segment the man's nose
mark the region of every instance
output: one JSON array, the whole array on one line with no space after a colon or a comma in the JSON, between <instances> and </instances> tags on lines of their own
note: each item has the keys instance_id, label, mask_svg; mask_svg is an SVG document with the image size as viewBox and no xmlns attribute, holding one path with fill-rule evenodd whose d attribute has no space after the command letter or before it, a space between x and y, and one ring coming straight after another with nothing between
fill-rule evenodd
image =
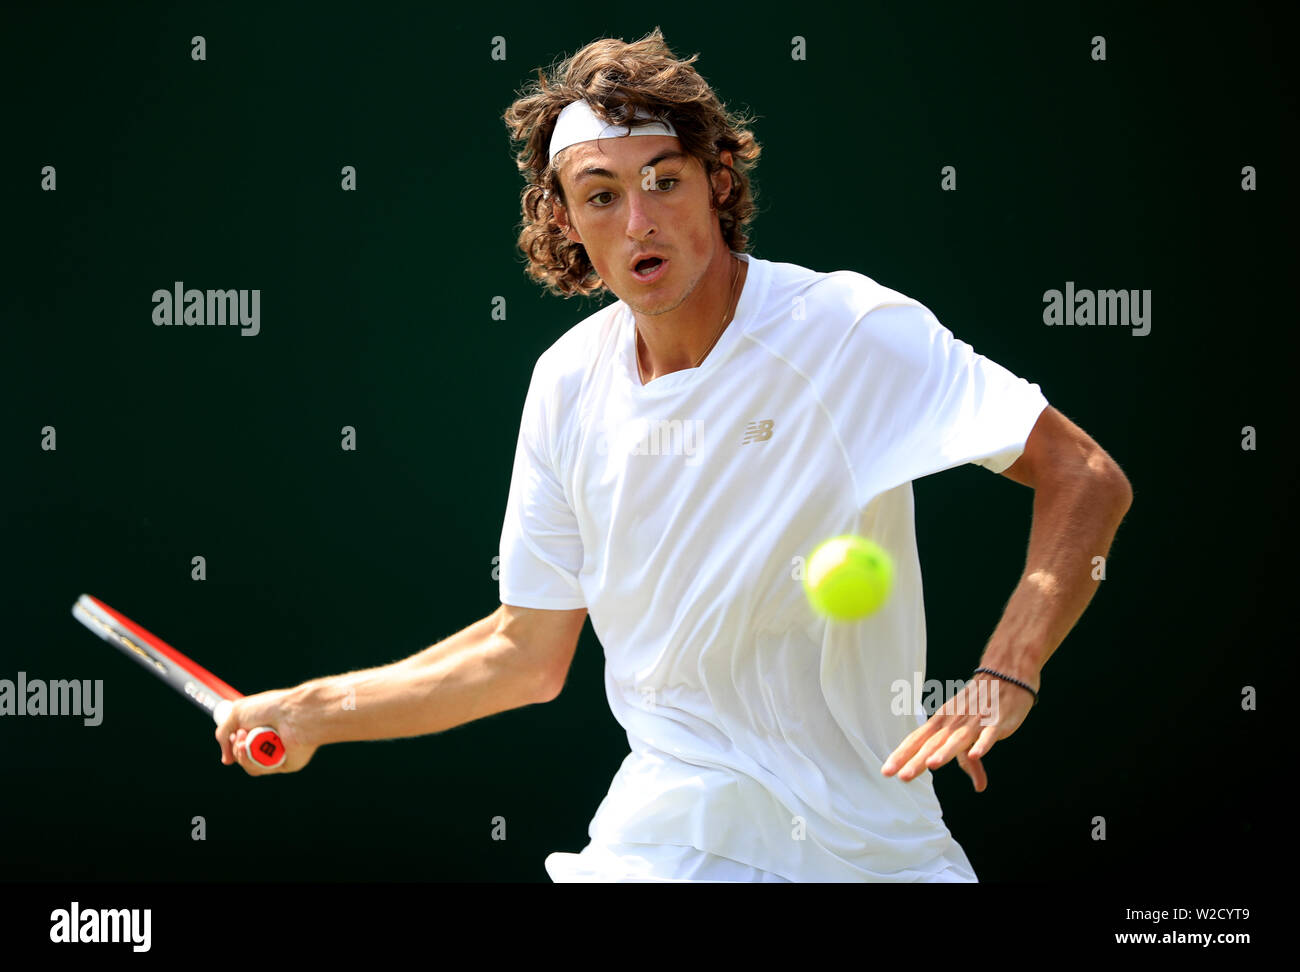
<instances>
[{"instance_id":1,"label":"man's nose","mask_svg":"<svg viewBox=\"0 0 1300 972\"><path fill-rule=\"evenodd\" d=\"M653 205L648 201L649 192L643 192L638 189L629 194L627 234L633 240L642 240L656 230L657 226L653 211Z\"/></svg>"}]
</instances>

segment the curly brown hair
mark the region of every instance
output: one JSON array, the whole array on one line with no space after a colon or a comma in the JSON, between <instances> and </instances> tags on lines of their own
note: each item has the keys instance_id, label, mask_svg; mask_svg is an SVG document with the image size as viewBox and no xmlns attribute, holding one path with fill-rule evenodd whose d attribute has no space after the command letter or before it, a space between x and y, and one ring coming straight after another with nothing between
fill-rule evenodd
<instances>
[{"instance_id":1,"label":"curly brown hair","mask_svg":"<svg viewBox=\"0 0 1300 972\"><path fill-rule=\"evenodd\" d=\"M728 110L693 66L699 54L682 61L671 54L658 27L632 44L618 39L598 39L553 67L548 78L539 67L537 80L520 92L503 116L513 142L524 144L514 158L527 183L520 198L523 218L517 244L527 258L527 273L553 293L566 297L598 293L606 287L581 244L568 240L554 217L554 204L565 205L559 173L564 151L548 162L549 143L560 111L574 100L585 99L599 117L614 125L625 125L641 111L671 119L684 152L701 162L709 179L723 167L730 173L731 190L721 204L714 200L724 241L733 251L744 252L748 246L746 227L755 214L755 192L749 177L762 149L748 128L753 119ZM731 151L734 165L726 166L719 158L722 151Z\"/></svg>"}]
</instances>

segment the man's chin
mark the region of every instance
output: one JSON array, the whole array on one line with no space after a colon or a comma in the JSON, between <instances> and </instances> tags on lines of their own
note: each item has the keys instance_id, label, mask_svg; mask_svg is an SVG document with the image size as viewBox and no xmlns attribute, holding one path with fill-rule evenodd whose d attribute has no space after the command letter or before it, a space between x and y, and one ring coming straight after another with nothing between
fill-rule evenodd
<instances>
[{"instance_id":1,"label":"man's chin","mask_svg":"<svg viewBox=\"0 0 1300 972\"><path fill-rule=\"evenodd\" d=\"M685 300L686 294L666 294L659 296L651 296L635 294L621 299L635 313L642 316L650 317L659 316L677 309Z\"/></svg>"}]
</instances>

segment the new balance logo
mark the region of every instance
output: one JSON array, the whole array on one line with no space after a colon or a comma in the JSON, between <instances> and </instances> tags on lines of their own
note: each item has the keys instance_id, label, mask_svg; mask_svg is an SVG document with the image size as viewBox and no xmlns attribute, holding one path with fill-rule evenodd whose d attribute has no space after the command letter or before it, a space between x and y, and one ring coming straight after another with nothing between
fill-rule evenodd
<instances>
[{"instance_id":1,"label":"new balance logo","mask_svg":"<svg viewBox=\"0 0 1300 972\"><path fill-rule=\"evenodd\" d=\"M774 420L760 420L750 423L746 428L742 444L758 441L765 441L771 438Z\"/></svg>"}]
</instances>

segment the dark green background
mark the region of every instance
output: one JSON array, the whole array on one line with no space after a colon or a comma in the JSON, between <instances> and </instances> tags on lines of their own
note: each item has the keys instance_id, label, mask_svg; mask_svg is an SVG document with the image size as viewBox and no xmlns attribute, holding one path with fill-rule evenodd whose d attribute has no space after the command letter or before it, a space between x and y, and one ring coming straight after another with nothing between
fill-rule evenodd
<instances>
[{"instance_id":1,"label":"dark green background","mask_svg":"<svg viewBox=\"0 0 1300 972\"><path fill-rule=\"evenodd\" d=\"M320 5L273 12L251 3L5 10L0 28L6 140L0 159L5 244L0 375L5 624L0 677L105 679L105 722L92 729L71 718L0 719L0 879L543 879L546 853L583 847L588 822L628 747L604 700L601 647L587 627L562 697L423 739L326 747L300 775L256 781L221 765L204 717L73 622L68 610L83 590L104 598L249 692L398 659L490 613L497 603L493 569L523 396L535 357L598 303L553 299L527 280L514 247L520 184L500 115L535 69L601 35L633 39L659 24L677 54L691 54L725 101L758 116L756 255L822 270L851 268L926 302L958 337L1032 382L1121 462L1137 494L1092 607L1044 671L1042 705L986 759L991 787L977 796L954 762L936 775L947 821L984 881L1252 875L1263 869L1265 815L1252 765L1267 739L1238 701L1244 684L1277 705L1277 659L1293 647L1275 638L1269 610L1292 599L1280 537L1293 524L1288 410L1294 345L1293 158L1282 139L1295 124L1295 88L1281 76L1283 33L1249 4L1200 15L1172 5L1138 13L1119 3L990 9L986 4L726 5L470 8ZM1033 493L972 465L915 484L933 678L967 677L1022 569ZM151 292L179 280L191 287L262 289L262 332L153 326ZM1153 331L1044 327L1041 295L1070 279L1079 287L1152 289ZM939 169L957 166L959 191L939 192ZM359 192L339 191L342 165L357 166ZM58 192L39 191L44 164L58 167ZM1240 190L1242 165L1258 167L1259 191ZM358 428L358 451L339 450L341 426ZM191 816L207 817L208 841L190 841ZM1258 452L1239 448L1243 425L1258 427ZM208 558L208 581L189 580L194 554ZM1092 35L1106 35L1108 60L1089 59ZM193 34L207 38L207 62L189 59ZM57 426L57 452L38 448L45 424ZM791 36L807 38L807 61L790 60ZM494 815L508 819L508 841L489 839ZM1109 823L1104 844L1089 839L1094 815ZM496 34L507 37L507 61L488 57ZM489 317L495 295L508 299L507 321Z\"/></svg>"}]
</instances>

